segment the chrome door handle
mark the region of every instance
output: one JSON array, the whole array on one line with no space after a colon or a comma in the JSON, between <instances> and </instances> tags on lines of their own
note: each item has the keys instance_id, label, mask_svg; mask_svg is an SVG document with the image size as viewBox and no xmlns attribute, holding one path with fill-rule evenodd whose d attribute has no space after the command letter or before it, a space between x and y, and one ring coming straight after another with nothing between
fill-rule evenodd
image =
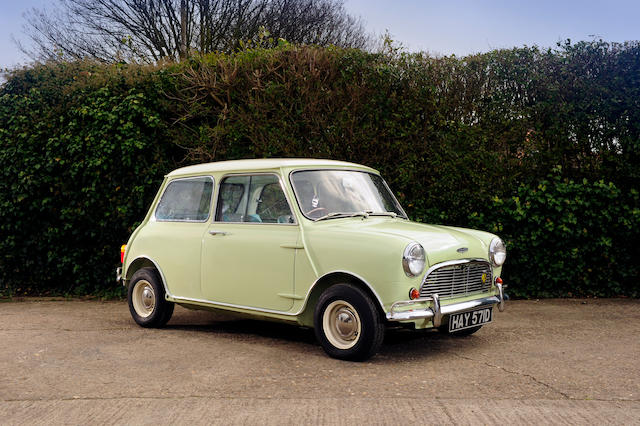
<instances>
[{"instance_id":1,"label":"chrome door handle","mask_svg":"<svg viewBox=\"0 0 640 426\"><path fill-rule=\"evenodd\" d=\"M224 236L229 235L229 233L222 231L214 230L210 230L208 231L210 235L220 235Z\"/></svg>"}]
</instances>

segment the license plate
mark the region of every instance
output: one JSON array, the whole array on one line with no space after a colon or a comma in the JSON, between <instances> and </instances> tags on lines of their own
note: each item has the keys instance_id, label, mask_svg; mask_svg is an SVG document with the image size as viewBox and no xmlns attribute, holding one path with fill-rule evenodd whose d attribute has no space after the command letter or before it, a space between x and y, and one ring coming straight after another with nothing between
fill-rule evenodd
<instances>
[{"instance_id":1,"label":"license plate","mask_svg":"<svg viewBox=\"0 0 640 426\"><path fill-rule=\"evenodd\" d=\"M492 307L486 308L450 315L449 320L449 331L451 332L469 328L489 323L492 319Z\"/></svg>"}]
</instances>

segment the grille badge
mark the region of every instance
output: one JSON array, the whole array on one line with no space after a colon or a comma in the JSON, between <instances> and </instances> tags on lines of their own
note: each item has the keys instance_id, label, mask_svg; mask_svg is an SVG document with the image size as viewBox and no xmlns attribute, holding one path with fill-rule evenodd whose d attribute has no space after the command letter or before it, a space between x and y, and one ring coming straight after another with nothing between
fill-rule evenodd
<instances>
[{"instance_id":1,"label":"grille badge","mask_svg":"<svg viewBox=\"0 0 640 426\"><path fill-rule=\"evenodd\" d=\"M459 253L463 253L468 251L468 248L466 247L462 247L456 250Z\"/></svg>"}]
</instances>

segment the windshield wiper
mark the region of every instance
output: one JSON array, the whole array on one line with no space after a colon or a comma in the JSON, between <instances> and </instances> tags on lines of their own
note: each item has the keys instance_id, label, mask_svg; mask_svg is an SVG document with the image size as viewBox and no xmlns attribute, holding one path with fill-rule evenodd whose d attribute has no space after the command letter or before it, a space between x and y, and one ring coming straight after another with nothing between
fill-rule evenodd
<instances>
[{"instance_id":1,"label":"windshield wiper","mask_svg":"<svg viewBox=\"0 0 640 426\"><path fill-rule=\"evenodd\" d=\"M390 216L394 218L398 217L398 214L394 212L390 212L389 211L385 212L372 212L368 214L371 216Z\"/></svg>"},{"instance_id":2,"label":"windshield wiper","mask_svg":"<svg viewBox=\"0 0 640 426\"><path fill-rule=\"evenodd\" d=\"M314 220L317 221L334 218L338 218L355 217L362 216L363 218L367 218L370 216L389 216L395 218L399 217L404 218L404 216L399 216L397 213L388 211L384 212L375 212L372 210L364 210L366 211L354 212L333 212L320 217Z\"/></svg>"},{"instance_id":3,"label":"windshield wiper","mask_svg":"<svg viewBox=\"0 0 640 426\"><path fill-rule=\"evenodd\" d=\"M371 213L371 211L364 211L360 212L335 212L329 213L314 220L315 222L327 219L336 218L340 218L353 217L362 216L363 218L367 218Z\"/></svg>"}]
</instances>

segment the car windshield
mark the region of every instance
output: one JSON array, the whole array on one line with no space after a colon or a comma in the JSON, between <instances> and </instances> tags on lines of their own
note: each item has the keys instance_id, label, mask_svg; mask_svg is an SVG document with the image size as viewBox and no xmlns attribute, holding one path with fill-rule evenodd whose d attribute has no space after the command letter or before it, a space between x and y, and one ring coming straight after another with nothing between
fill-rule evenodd
<instances>
[{"instance_id":1,"label":"car windshield","mask_svg":"<svg viewBox=\"0 0 640 426\"><path fill-rule=\"evenodd\" d=\"M295 171L291 176L291 180L300 209L307 218L317 220L342 217L384 215L406 218L406 215L381 177L375 174L357 171L329 170Z\"/></svg>"}]
</instances>

